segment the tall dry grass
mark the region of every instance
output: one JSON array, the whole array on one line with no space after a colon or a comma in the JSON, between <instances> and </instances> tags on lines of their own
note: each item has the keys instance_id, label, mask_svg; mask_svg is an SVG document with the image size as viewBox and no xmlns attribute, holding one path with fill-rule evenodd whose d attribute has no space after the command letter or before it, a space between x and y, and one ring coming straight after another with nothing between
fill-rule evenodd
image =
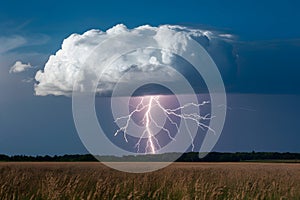
<instances>
[{"instance_id":1,"label":"tall dry grass","mask_svg":"<svg viewBox=\"0 0 300 200\"><path fill-rule=\"evenodd\" d=\"M275 164L249 163L176 163L164 169L155 172L143 174L131 174L119 172L108 168L99 163L0 163L0 199L114 199L226 199L300 199L300 164Z\"/></svg>"}]
</instances>

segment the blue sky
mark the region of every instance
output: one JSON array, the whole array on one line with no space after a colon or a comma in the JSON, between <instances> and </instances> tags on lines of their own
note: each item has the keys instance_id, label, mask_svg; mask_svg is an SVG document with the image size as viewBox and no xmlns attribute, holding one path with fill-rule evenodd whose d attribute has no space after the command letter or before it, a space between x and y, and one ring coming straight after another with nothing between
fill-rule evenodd
<instances>
[{"instance_id":1,"label":"blue sky","mask_svg":"<svg viewBox=\"0 0 300 200\"><path fill-rule=\"evenodd\" d=\"M295 0L282 2L264 1L169 1L122 1L118 2L102 1L50 1L46 2L38 1L8 1L0 3L0 38L1 44L0 53L0 153L9 154L50 154L83 153L87 152L77 136L72 117L71 99L66 97L58 97L50 96L42 97L34 96L33 83L27 83L23 81L33 77L36 71L43 68L50 55L60 49L62 41L72 33L82 33L92 28L105 30L117 24L122 23L131 28L146 24L157 26L163 24L175 24L221 31L225 33L233 34L237 37L228 48L239 56L235 63L225 63L216 53L212 56L219 66L226 65L231 70L220 69L225 81L230 109L222 136L215 148L216 151L287 151L300 152L300 129L297 125L300 119L298 115L300 95L300 28L299 24L300 14L300 2ZM9 68L18 60L32 63L33 68L21 74L9 74ZM20 37L20 41L11 40Z\"/></svg>"},{"instance_id":2,"label":"blue sky","mask_svg":"<svg viewBox=\"0 0 300 200\"><path fill-rule=\"evenodd\" d=\"M169 24L180 24L203 25L210 27L214 27L228 29L233 31L244 39L267 40L272 39L297 38L300 33L300 29L296 27L300 15L298 11L299 5L298 1L275 2L269 1L245 1L241 2L231 1L192 1L188 2L178 1L144 1L116 2L102 1L75 2L65 1L50 1L46 2L34 1L21 2L17 1L1 2L1 15L0 13L2 27L11 25L10 29L4 29L4 34L15 34L16 32L39 33L43 33L60 38L74 32L82 32L88 29L100 27L105 30L118 23L124 23L131 28L139 25L148 24L152 25Z\"/></svg>"}]
</instances>

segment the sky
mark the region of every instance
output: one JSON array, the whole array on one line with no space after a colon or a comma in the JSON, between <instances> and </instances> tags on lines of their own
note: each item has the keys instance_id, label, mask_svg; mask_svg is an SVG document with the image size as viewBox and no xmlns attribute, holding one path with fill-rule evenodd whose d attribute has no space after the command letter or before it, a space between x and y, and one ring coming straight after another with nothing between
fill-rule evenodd
<instances>
[{"instance_id":1,"label":"sky","mask_svg":"<svg viewBox=\"0 0 300 200\"><path fill-rule=\"evenodd\" d=\"M152 27L158 27L166 24L183 26L187 32L193 29L210 30L213 34L213 39L209 38L209 44L205 48L217 65L224 81L228 102L226 122L220 138L214 149L216 151L263 151L300 152L300 129L297 125L300 119L298 112L300 108L298 104L300 97L300 50L299 1L286 1L282 2L264 1L188 1L132 1L128 2L92 1L77 2L63 1L13 1L0 2L0 150L0 154L10 154L43 155L87 153L86 149L80 140L75 127L72 114L72 98L63 95L55 96L52 91L60 92L63 90L53 83L60 83L67 87L69 83L64 75L60 80L45 78L38 79L47 85L41 86L39 91L47 91L41 96L36 94L35 86L36 82L35 75L39 71L43 72L45 65L55 66L48 61L50 56L56 54L62 47L63 41L74 33L82 35L92 29L102 30L109 37L107 30L119 24L124 24L129 31L146 24ZM83 54L71 54L67 57L70 61L78 59ZM66 63L61 57L57 56L56 61L64 67ZM60 71L51 71L65 75L69 74L64 68ZM65 55L69 55L69 48L63 48ZM99 36L95 35L90 36L90 42ZM88 43L83 43L79 48L88 47ZM198 81L198 77L191 77L191 81ZM71 47L76 41L71 38L70 43ZM199 42L205 46L206 39ZM219 36L229 34L229 38ZM49 71L45 76L52 77ZM187 72L188 77L194 73Z\"/></svg>"}]
</instances>

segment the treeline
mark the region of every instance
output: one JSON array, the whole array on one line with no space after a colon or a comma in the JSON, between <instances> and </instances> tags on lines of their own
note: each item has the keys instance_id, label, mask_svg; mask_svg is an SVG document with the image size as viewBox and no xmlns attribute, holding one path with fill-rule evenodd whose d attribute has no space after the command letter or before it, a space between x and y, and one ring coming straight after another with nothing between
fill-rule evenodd
<instances>
[{"instance_id":1,"label":"treeline","mask_svg":"<svg viewBox=\"0 0 300 200\"><path fill-rule=\"evenodd\" d=\"M300 153L296 153L260 152L244 152L228 153L214 152L208 153L205 157L201 158L199 157L199 153L195 152L188 153L174 153L156 154L148 155L126 156L121 157L113 156L96 156L99 160L108 162L125 161L130 162L139 161L144 162L157 161L168 162L176 160L176 162L232 162L255 161L269 161L292 162L290 161L300 162ZM85 154L83 155L79 154L73 155L51 156L47 155L43 156L35 156L17 155L11 156L0 154L0 161L17 162L19 161L36 162L92 162L97 160L93 155L89 154Z\"/></svg>"},{"instance_id":2,"label":"treeline","mask_svg":"<svg viewBox=\"0 0 300 200\"><path fill-rule=\"evenodd\" d=\"M251 161L265 161L269 160L280 161L300 161L300 153L293 153L285 152L287 153L269 152L254 152L254 151L250 153L246 152L227 153L213 152L212 152L203 158L199 158L199 154L194 152L188 153L183 154L177 161L182 162L230 162Z\"/></svg>"},{"instance_id":3,"label":"treeline","mask_svg":"<svg viewBox=\"0 0 300 200\"><path fill-rule=\"evenodd\" d=\"M0 155L0 161L13 161L11 162L24 161L32 162L39 161L37 162L43 161L52 162L50 161L57 162L74 162L79 161L77 162L86 161L97 161L97 159L95 159L95 157L90 154L83 154L85 155L78 154L72 155L68 155L56 156L58 155L52 156L47 155L43 156L33 156L19 155L9 156L1 154Z\"/></svg>"}]
</instances>

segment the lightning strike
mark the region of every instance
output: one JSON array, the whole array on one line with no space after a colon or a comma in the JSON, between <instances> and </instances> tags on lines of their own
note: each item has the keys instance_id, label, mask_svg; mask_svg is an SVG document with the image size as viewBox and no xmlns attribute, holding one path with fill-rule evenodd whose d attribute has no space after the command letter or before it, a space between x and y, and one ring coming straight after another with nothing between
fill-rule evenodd
<instances>
[{"instance_id":1,"label":"lightning strike","mask_svg":"<svg viewBox=\"0 0 300 200\"><path fill-rule=\"evenodd\" d=\"M145 130L148 134L148 140L146 148L150 145L151 153L155 153L155 147L152 140L153 135L152 134L149 126L150 122L150 118L153 119L150 116L150 114L152 106L153 98L155 97L150 97L150 98L147 110L145 114L145 120L146 120L145 124L146 130Z\"/></svg>"},{"instance_id":2,"label":"lightning strike","mask_svg":"<svg viewBox=\"0 0 300 200\"><path fill-rule=\"evenodd\" d=\"M159 96L148 96L146 97L142 97L139 103L135 106L131 105L135 109L128 114L128 115L117 118L115 122L123 121L123 125L114 134L116 137L119 133L123 133L123 137L126 142L128 142L127 136L128 132L128 128L130 124L133 120L133 115L137 113L143 113L142 122L144 126L144 130L135 146L138 153L140 150L142 138L146 138L147 140L145 147L144 152L147 153L155 154L158 149L161 149L161 146L157 137L153 132L151 127L155 127L167 134L168 138L172 140L176 140L172 136L170 130L159 124L153 117L152 113L154 107L159 108L165 116L169 123L175 126L177 132L179 132L179 122L176 122L171 116L185 121L190 121L194 122L197 126L203 130L208 130L215 134L215 131L204 122L214 118L209 114L202 116L197 113L185 113L185 110L190 107L197 107L200 112L200 107L210 103L209 101L204 101L198 104L196 103L188 103L182 106L172 109L166 108L161 104ZM188 128L187 128L191 139L192 151L194 150L193 136Z\"/></svg>"}]
</instances>

